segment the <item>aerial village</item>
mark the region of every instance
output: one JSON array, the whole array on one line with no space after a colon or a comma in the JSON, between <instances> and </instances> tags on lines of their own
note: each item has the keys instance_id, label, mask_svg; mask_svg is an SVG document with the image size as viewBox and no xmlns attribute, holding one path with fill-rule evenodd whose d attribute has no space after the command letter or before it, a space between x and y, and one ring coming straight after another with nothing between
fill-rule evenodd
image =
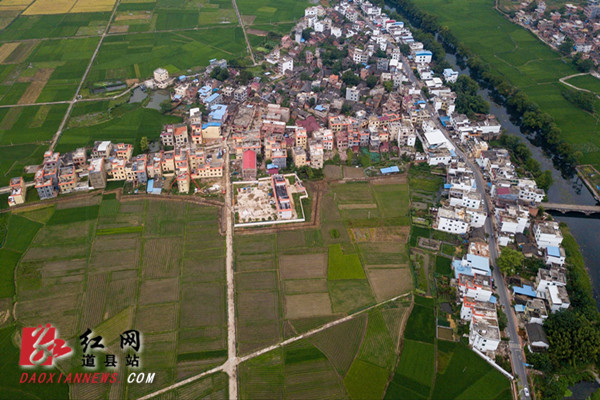
<instances>
[{"instance_id":1,"label":"aerial village","mask_svg":"<svg viewBox=\"0 0 600 400\"><path fill-rule=\"evenodd\" d=\"M513 20L532 31L541 39L552 47L557 49L565 43L569 49L569 53L574 51L582 59L588 59L592 61L591 67L600 65L600 38L598 34L600 23L598 19L600 15L600 2L596 0L588 0L586 4L576 4L568 3L559 9L553 10L543 1L529 3L525 2L521 3L519 10L514 13Z\"/></svg>"},{"instance_id":2,"label":"aerial village","mask_svg":"<svg viewBox=\"0 0 600 400\"><path fill-rule=\"evenodd\" d=\"M252 77L242 86L233 79L242 72L228 65L226 60L212 60L203 75L174 77L160 67L144 85L147 89L170 89L173 102L190 106L181 123L164 126L162 132L149 133L160 138L149 144L149 149L134 155L133 144L98 141L90 148L80 148L64 154L49 151L35 173L34 188L42 201L67 193L105 188L110 181L125 181L134 191L159 195L163 193L194 194L203 186L222 191L224 178L234 181L237 223L302 220L294 200L307 195L296 172L302 168L318 171L338 157L342 162L366 149L388 160L387 166L371 172L380 175L397 173L400 159L445 170L445 181L439 206L430 210L433 229L463 236L468 250L463 257L452 260L453 280L462 319L469 328L469 345L492 360L502 341L490 252L484 226L490 222L499 248L511 247L543 264L532 282L508 275L514 309L531 351L542 351L550 346L542 328L547 315L569 307L561 232L557 223L541 213L538 207L546 195L531 178L519 176L507 150L490 146L489 141L501 135L501 127L493 115L477 115L474 119L455 112L457 95L450 87L460 76L452 68L436 72L432 65L432 52L416 41L403 22L389 19L381 8L361 0L328 8L318 6L307 8L304 16L264 59L265 77ZM27 185L21 176L11 180L10 206L25 202ZM230 176L223 176L227 162L232 164ZM486 181L478 182L480 172Z\"/></svg>"}]
</instances>

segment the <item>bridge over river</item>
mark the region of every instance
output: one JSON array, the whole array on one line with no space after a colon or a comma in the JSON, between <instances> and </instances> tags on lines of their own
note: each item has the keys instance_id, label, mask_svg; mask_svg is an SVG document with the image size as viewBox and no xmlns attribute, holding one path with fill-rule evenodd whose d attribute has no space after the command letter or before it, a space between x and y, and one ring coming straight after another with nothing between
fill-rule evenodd
<instances>
[{"instance_id":1,"label":"bridge over river","mask_svg":"<svg viewBox=\"0 0 600 400\"><path fill-rule=\"evenodd\" d=\"M600 205L583 205L571 204L549 203L540 203L544 210L551 211L557 211L562 213L575 212L583 213L586 215L596 214L600 214Z\"/></svg>"}]
</instances>

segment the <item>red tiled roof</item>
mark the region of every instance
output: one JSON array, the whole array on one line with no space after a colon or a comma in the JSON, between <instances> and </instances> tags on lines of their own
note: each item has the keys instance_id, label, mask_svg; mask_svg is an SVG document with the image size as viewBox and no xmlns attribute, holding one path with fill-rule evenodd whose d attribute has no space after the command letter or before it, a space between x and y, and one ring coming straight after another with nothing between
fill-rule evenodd
<instances>
[{"instance_id":1,"label":"red tiled roof","mask_svg":"<svg viewBox=\"0 0 600 400\"><path fill-rule=\"evenodd\" d=\"M256 153L252 150L245 150L243 154L243 170L252 169L256 169Z\"/></svg>"}]
</instances>

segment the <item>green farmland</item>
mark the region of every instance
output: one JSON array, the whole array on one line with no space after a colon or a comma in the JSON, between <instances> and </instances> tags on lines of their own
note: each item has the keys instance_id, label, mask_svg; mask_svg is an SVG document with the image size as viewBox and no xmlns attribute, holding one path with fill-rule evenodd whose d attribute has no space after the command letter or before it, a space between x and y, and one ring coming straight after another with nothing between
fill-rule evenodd
<instances>
[{"instance_id":1,"label":"green farmland","mask_svg":"<svg viewBox=\"0 0 600 400\"><path fill-rule=\"evenodd\" d=\"M416 6L438 17L440 22L449 28L458 39L496 69L515 85L521 89L546 112L550 114L561 129L563 137L578 153L578 162L600 165L600 124L598 124L598 113L592 115L569 102L562 96L561 91L564 87L559 79L579 72L559 55L525 29L514 24L493 9L494 2L490 0L423 0L415 2Z\"/></svg>"},{"instance_id":2,"label":"green farmland","mask_svg":"<svg viewBox=\"0 0 600 400\"><path fill-rule=\"evenodd\" d=\"M7 226L0 236L0 313L12 309L12 302L16 299L16 321L0 330L0 339L11 360L18 351L11 343L15 329L50 322L60 330L60 334L76 351L75 355L59 362L63 371L80 372L81 358L80 349L74 344L80 334L89 328L103 337L105 346L120 358L118 335L128 329L139 329L143 336L142 363L157 371L154 384L127 385L124 379L120 389L126 398L136 398L223 363L226 356L225 278L225 241L218 231L218 208L164 201L117 201L114 195L97 195L84 199L60 201L57 205L0 215L0 226ZM227 381L222 374L215 374L200 383L179 388L177 393L215 394L226 395ZM0 387L5 394L24 387L18 385L18 361L0 363ZM70 386L71 398L81 398L89 386L74 384ZM43 385L31 385L29 398L45 398ZM94 390L97 397L108 396L111 384L98 384ZM53 389L67 392L67 387Z\"/></svg>"},{"instance_id":3,"label":"green farmland","mask_svg":"<svg viewBox=\"0 0 600 400\"><path fill-rule=\"evenodd\" d=\"M583 75L581 76L576 76L565 81L568 83L582 89L586 89L597 94L600 94L600 79L597 78L590 75Z\"/></svg>"}]
</instances>

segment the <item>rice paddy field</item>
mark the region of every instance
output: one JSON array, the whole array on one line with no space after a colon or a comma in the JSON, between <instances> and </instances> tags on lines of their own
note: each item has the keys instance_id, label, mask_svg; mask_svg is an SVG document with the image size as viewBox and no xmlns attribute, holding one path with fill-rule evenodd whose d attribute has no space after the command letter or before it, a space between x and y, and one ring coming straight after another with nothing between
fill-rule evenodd
<instances>
[{"instance_id":1,"label":"rice paddy field","mask_svg":"<svg viewBox=\"0 0 600 400\"><path fill-rule=\"evenodd\" d=\"M600 128L598 112L591 114L568 102L561 94L562 85L559 79L579 72L569 63L561 59L561 56L539 40L531 33L510 21L493 9L495 3L491 0L422 0L414 3L420 8L438 17L441 23L449 27L456 37L480 56L515 85L521 89L546 112L550 114L561 129L563 138L572 145L575 151L581 152L577 160L583 164L600 165Z\"/></svg>"},{"instance_id":2,"label":"rice paddy field","mask_svg":"<svg viewBox=\"0 0 600 400\"><path fill-rule=\"evenodd\" d=\"M119 335L127 329L138 329L142 335L143 346L139 353L141 363L156 372L155 384L129 385L123 380L120 385L95 385L91 393L88 384L73 384L70 388L72 397L80 399L105 397L117 391L127 398L136 398L223 363L226 357L225 278L225 242L218 230L219 209L164 201L118 201L114 195L97 195L89 198L61 202L54 206L43 206L34 210L2 214L8 228L3 234L0 251L1 262L0 312L12 311L12 301L16 300L14 311L15 323L0 331L0 341L9 343L19 327L51 323L59 329L60 334L76 351L75 356L60 361L60 367L66 371L80 372L81 351L76 344L79 336L89 327L96 335L101 335L108 351L124 359L119 347ZM226 398L226 380L218 374L187 387L179 388L177 393L205 393ZM3 362L0 371L9 390L23 389L18 384L18 363Z\"/></svg>"}]
</instances>

